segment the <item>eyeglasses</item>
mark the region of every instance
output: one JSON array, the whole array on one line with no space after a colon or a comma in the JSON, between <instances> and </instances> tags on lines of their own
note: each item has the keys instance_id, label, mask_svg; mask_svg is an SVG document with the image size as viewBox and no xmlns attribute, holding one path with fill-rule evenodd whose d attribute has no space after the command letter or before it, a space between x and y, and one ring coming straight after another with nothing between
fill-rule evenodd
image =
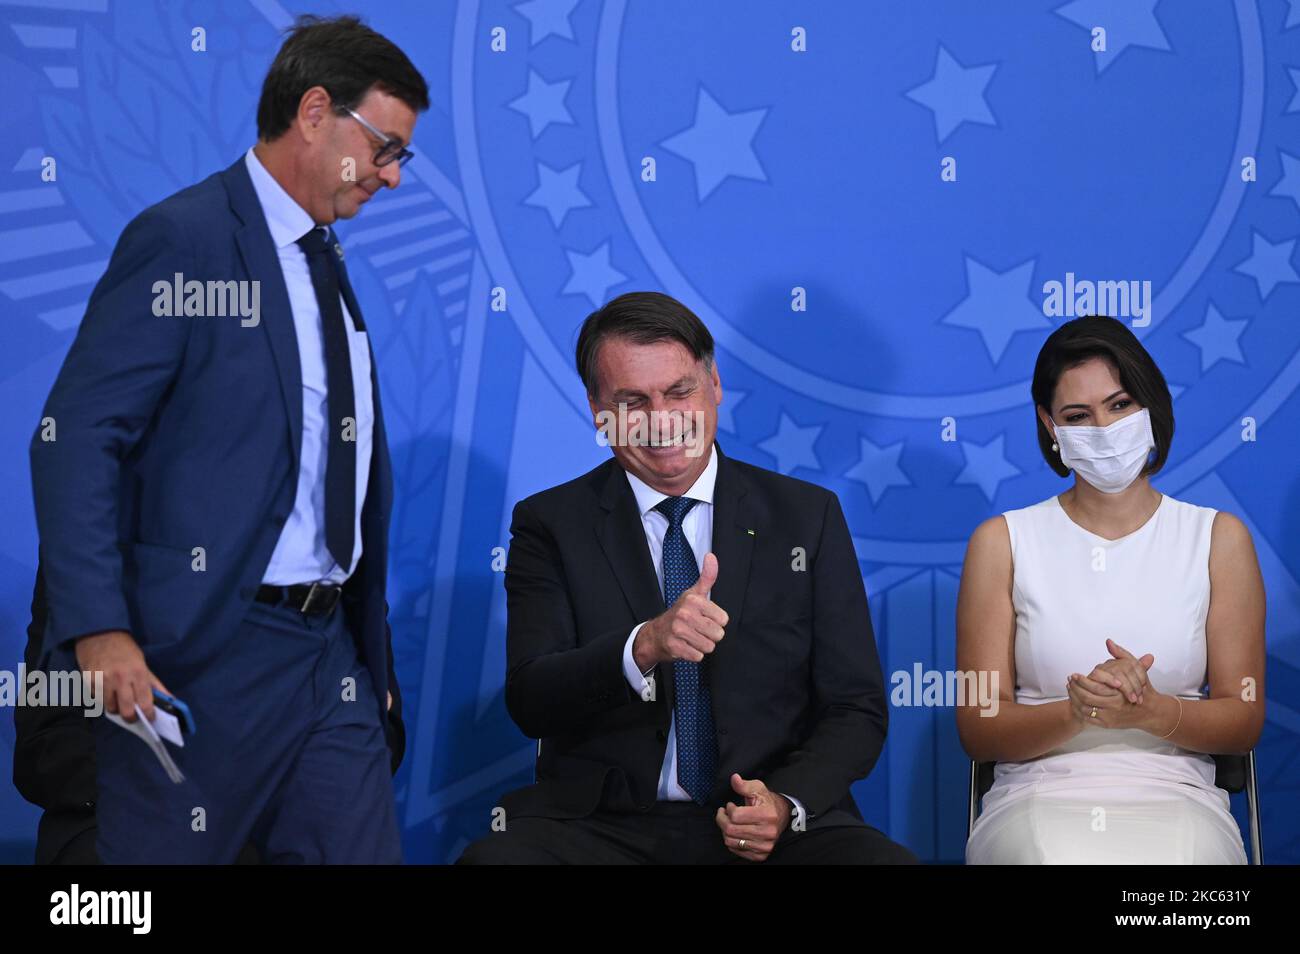
<instances>
[{"instance_id":1,"label":"eyeglasses","mask_svg":"<svg viewBox=\"0 0 1300 954\"><path fill-rule=\"evenodd\" d=\"M393 139L380 131L351 108L345 108L347 113L383 143L373 156L373 162L378 168L396 161L401 166L406 164L414 155L412 151L404 147L399 140Z\"/></svg>"}]
</instances>

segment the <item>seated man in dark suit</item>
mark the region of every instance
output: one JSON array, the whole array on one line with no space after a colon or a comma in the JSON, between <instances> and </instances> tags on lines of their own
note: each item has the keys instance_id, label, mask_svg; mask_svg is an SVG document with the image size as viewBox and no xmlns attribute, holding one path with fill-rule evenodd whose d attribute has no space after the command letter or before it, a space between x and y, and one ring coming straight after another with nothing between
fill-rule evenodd
<instances>
[{"instance_id":1,"label":"seated man in dark suit","mask_svg":"<svg viewBox=\"0 0 1300 954\"><path fill-rule=\"evenodd\" d=\"M887 729L886 701L864 586L846 522L835 495L826 489L727 458L714 441L722 392L710 332L688 308L664 294L631 292L588 316L577 343L577 363L598 428L608 435L615 458L581 477L523 500L514 510L505 582L508 598L506 706L524 734L540 739L535 784L502 797L503 825L465 850L461 863L914 863L911 853L864 823L849 790L877 762Z\"/></svg>"}]
</instances>

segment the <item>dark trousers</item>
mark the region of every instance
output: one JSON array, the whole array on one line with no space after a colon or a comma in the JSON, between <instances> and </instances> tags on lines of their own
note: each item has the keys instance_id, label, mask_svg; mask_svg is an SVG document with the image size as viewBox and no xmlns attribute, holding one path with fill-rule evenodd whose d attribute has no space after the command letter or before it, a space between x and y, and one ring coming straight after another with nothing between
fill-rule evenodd
<instances>
[{"instance_id":1,"label":"dark trousers","mask_svg":"<svg viewBox=\"0 0 1300 954\"><path fill-rule=\"evenodd\" d=\"M193 712L197 730L182 748L168 746L186 781L174 785L143 741L104 719L96 720L98 855L104 863L233 863L249 841L265 863L399 863L401 856L388 753L373 687L340 610L325 618L306 617L292 609L254 603L226 654L184 684L166 684Z\"/></svg>"},{"instance_id":2,"label":"dark trousers","mask_svg":"<svg viewBox=\"0 0 1300 954\"><path fill-rule=\"evenodd\" d=\"M691 803L659 801L649 812L628 814L599 811L581 819L561 819L535 817L506 818L506 829L494 832L469 845L457 864L757 864L734 855L723 843L722 833L714 819L714 810ZM915 864L916 856L875 829L863 824L809 829L803 832L786 831L764 864Z\"/></svg>"},{"instance_id":3,"label":"dark trousers","mask_svg":"<svg viewBox=\"0 0 1300 954\"><path fill-rule=\"evenodd\" d=\"M41 865L93 865L99 862L94 848L97 834L94 807L87 807L80 811L69 809L45 810L39 821L34 864Z\"/></svg>"}]
</instances>

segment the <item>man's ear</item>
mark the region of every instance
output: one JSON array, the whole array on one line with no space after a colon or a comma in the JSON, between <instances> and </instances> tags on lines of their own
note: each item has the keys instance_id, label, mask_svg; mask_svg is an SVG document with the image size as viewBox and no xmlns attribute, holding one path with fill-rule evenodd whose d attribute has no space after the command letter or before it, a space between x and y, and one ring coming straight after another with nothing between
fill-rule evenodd
<instances>
[{"instance_id":1,"label":"man's ear","mask_svg":"<svg viewBox=\"0 0 1300 954\"><path fill-rule=\"evenodd\" d=\"M307 90L300 100L297 117L300 133L306 142L313 142L320 133L320 127L331 110L332 101L327 91L321 86L316 86Z\"/></svg>"}]
</instances>

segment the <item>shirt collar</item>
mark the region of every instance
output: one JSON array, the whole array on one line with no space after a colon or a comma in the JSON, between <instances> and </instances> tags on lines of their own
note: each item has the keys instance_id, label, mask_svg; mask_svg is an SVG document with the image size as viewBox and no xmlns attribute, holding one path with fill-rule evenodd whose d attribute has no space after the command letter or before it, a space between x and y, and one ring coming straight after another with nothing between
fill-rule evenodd
<instances>
[{"instance_id":1,"label":"shirt collar","mask_svg":"<svg viewBox=\"0 0 1300 954\"><path fill-rule=\"evenodd\" d=\"M285 190L267 170L250 147L245 156L246 166L269 228L272 239L277 249L293 244L317 225L311 217Z\"/></svg>"},{"instance_id":2,"label":"shirt collar","mask_svg":"<svg viewBox=\"0 0 1300 954\"><path fill-rule=\"evenodd\" d=\"M715 447L711 447L709 463L694 483L682 496L712 505L717 472L717 459ZM669 495L659 492L631 473L625 470L628 481L636 498L640 514L644 516Z\"/></svg>"}]
</instances>

